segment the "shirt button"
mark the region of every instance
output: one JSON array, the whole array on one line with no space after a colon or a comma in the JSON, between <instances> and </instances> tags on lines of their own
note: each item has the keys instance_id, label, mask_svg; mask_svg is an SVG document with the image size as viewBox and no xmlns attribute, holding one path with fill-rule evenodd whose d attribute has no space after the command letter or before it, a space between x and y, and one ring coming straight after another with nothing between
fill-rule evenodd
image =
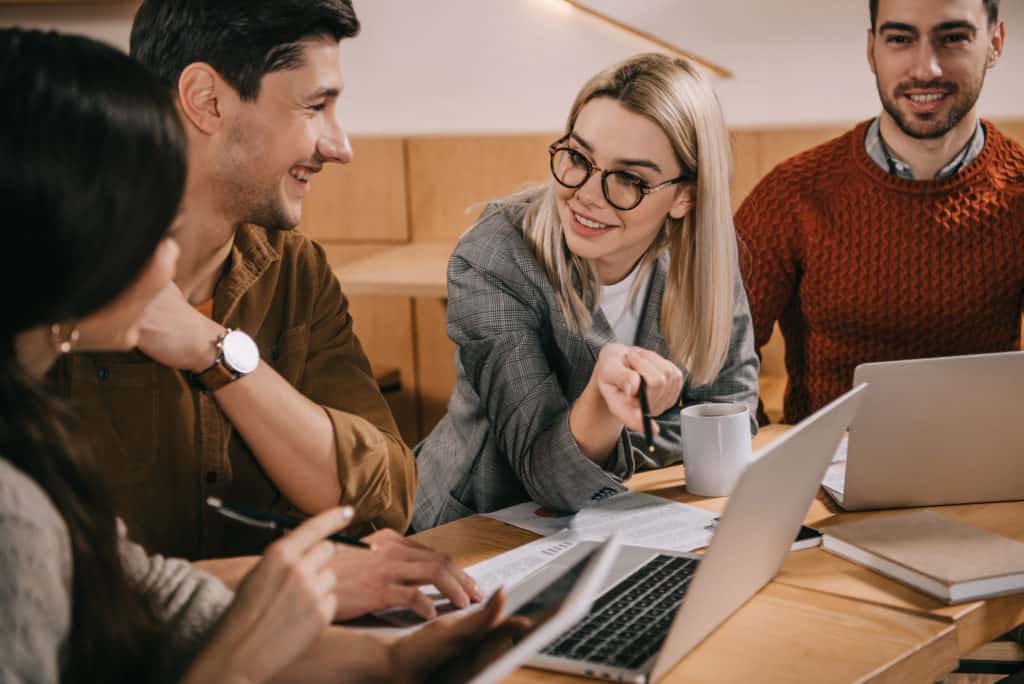
<instances>
[{"instance_id":1,"label":"shirt button","mask_svg":"<svg viewBox=\"0 0 1024 684\"><path fill-rule=\"evenodd\" d=\"M211 484L217 482L217 473L214 471L208 471L206 474L206 481Z\"/></svg>"},{"instance_id":2,"label":"shirt button","mask_svg":"<svg viewBox=\"0 0 1024 684\"><path fill-rule=\"evenodd\" d=\"M96 372L97 378L100 382L106 382L110 377L111 373L109 369L110 368L102 367L98 368Z\"/></svg>"}]
</instances>

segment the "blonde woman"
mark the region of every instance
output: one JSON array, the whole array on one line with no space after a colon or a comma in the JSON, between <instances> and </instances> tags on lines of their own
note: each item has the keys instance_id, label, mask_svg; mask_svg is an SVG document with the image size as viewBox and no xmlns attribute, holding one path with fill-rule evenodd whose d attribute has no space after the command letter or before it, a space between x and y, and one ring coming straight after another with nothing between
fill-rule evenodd
<instances>
[{"instance_id":1,"label":"blonde woman","mask_svg":"<svg viewBox=\"0 0 1024 684\"><path fill-rule=\"evenodd\" d=\"M550 146L552 181L489 206L456 248L448 269L448 334L457 346L457 383L445 418L416 449L420 476L413 527L422 530L477 512L486 512L531 499L553 510L574 511L619 492L636 469L656 467L680 460L680 453L644 452L638 390L643 377L652 415L675 423L680 405L712 401L741 402L756 409L758 368L746 295L739 277L729 191L730 161L728 139L718 103L708 81L686 61L648 53L597 74L584 87L572 105L564 135Z\"/></svg>"}]
</instances>

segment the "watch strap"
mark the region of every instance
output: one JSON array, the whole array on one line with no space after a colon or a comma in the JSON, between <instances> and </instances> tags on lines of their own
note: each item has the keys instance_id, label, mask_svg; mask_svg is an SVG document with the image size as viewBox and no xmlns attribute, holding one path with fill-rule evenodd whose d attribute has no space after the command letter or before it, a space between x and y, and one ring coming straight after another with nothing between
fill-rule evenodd
<instances>
[{"instance_id":1,"label":"watch strap","mask_svg":"<svg viewBox=\"0 0 1024 684\"><path fill-rule=\"evenodd\" d=\"M195 374L195 378L206 391L213 392L238 379L240 375L231 370L224 361L223 341L233 330L228 327L214 342L218 352L214 363L205 370Z\"/></svg>"},{"instance_id":2,"label":"watch strap","mask_svg":"<svg viewBox=\"0 0 1024 684\"><path fill-rule=\"evenodd\" d=\"M196 375L196 379L205 390L212 392L216 391L237 379L237 375L227 368L223 361L222 355L219 355L217 361L207 369Z\"/></svg>"}]
</instances>

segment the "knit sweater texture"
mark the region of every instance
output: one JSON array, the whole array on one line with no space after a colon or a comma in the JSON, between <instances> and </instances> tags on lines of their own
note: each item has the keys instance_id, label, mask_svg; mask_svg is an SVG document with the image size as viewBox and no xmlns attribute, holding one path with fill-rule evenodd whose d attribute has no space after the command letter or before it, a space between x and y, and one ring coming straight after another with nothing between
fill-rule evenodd
<instances>
[{"instance_id":1,"label":"knit sweater texture","mask_svg":"<svg viewBox=\"0 0 1024 684\"><path fill-rule=\"evenodd\" d=\"M785 365L789 377L784 402L784 422L797 422L850 388L855 366L866 362L1005 351L1019 348L1024 287L1024 147L1003 135L992 123L983 120L987 138L982 154L952 178L918 181L894 177L878 167L863 149L868 122L837 138L787 160L771 171L744 201L735 218L741 242L741 260L759 350L768 340L777 320L786 342Z\"/></svg>"}]
</instances>

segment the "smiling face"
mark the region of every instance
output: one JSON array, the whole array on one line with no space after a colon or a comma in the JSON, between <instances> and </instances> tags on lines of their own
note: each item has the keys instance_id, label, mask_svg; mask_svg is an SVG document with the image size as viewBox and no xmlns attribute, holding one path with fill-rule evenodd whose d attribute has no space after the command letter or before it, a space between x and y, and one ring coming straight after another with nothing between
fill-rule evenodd
<instances>
[{"instance_id":1,"label":"smiling face","mask_svg":"<svg viewBox=\"0 0 1024 684\"><path fill-rule=\"evenodd\" d=\"M602 284L612 284L623 279L655 240L667 217L682 218L692 207L692 185L671 185L645 196L638 206L626 211L614 208L603 195L600 171L595 171L582 187L571 189L555 183L558 210L567 246L572 253L593 262ZM628 109L614 99L599 97L590 101L581 108L572 131L565 144L602 169L632 173L649 187L680 176L682 170L666 134L653 121Z\"/></svg>"},{"instance_id":2,"label":"smiling face","mask_svg":"<svg viewBox=\"0 0 1024 684\"><path fill-rule=\"evenodd\" d=\"M976 103L981 91L986 71L1002 49L1002 24L990 28L983 0L880 0L875 32L869 32L868 56L885 112L907 136L919 139L941 138L960 125L974 126Z\"/></svg>"},{"instance_id":3,"label":"smiling face","mask_svg":"<svg viewBox=\"0 0 1024 684\"><path fill-rule=\"evenodd\" d=\"M303 60L298 67L271 72L263 78L257 99L253 102L235 102L237 115L227 126L217 174L223 187L223 201L229 214L237 223L250 222L272 229L290 229L297 225L301 218L303 200L309 188L312 177L328 162L348 163L351 159L351 148L340 119L337 107L343 84L340 64L339 43L330 38L303 41Z\"/></svg>"}]
</instances>

